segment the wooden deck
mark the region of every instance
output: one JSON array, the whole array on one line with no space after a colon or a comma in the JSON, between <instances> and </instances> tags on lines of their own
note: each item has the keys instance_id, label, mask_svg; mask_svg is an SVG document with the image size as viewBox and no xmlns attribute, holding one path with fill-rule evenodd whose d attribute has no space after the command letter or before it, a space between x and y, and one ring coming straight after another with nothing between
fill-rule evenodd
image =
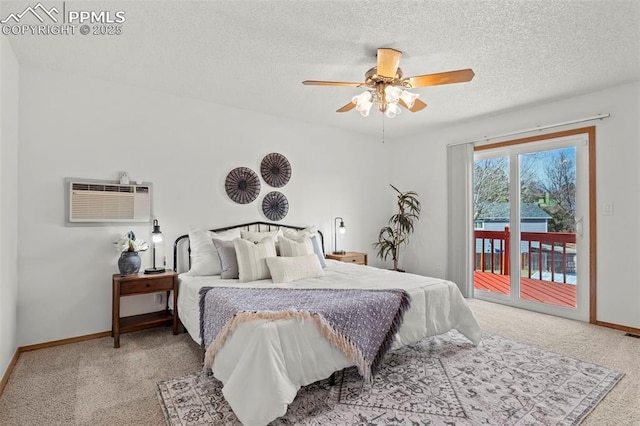
<instances>
[{"instance_id":1,"label":"wooden deck","mask_svg":"<svg viewBox=\"0 0 640 426\"><path fill-rule=\"evenodd\" d=\"M527 278L521 278L521 297L524 299L562 306L575 308L577 298L575 285L545 281ZM505 275L493 274L489 272L474 271L474 288L505 294L510 294L510 275Z\"/></svg>"}]
</instances>

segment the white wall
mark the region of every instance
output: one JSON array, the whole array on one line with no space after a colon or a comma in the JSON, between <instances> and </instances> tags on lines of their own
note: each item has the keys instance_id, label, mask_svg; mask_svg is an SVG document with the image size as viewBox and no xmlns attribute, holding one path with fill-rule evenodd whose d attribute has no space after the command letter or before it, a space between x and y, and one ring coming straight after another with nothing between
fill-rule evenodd
<instances>
[{"instance_id":1,"label":"white wall","mask_svg":"<svg viewBox=\"0 0 640 426\"><path fill-rule=\"evenodd\" d=\"M230 202L223 189L225 176L233 167L246 166L258 170L263 155L277 151L288 157L294 170L290 183L280 190L289 198L290 211L283 223L302 225L318 224L326 236L326 250L332 250L332 217L343 216L349 230L341 243L342 249L368 251L371 264L379 265L371 245L393 209L393 193L387 183L392 183L402 190L418 190L424 211L409 249L401 255L401 265L410 271L433 276L445 276L447 241L446 144L606 112L614 116L597 124L598 203L614 202L615 217L598 216L598 320L640 327L640 292L632 265L637 264L640 252L627 236L640 234L638 223L640 177L637 172L639 130L637 125L639 88L638 83L475 121L386 144L357 134L122 85L21 66L20 71L19 113L18 198L18 345L26 345L109 330L111 326L111 275L117 271L117 255L110 242L129 229L148 239L151 226L64 227L63 179L69 176L115 180L119 171L128 170L131 179L154 183L154 216L158 218L167 241L166 252L170 264L172 241L191 226L214 227L262 219L259 200L271 189L264 183L259 199L247 206ZM123 315L158 309L149 296L123 298ZM143 254L143 268L149 265L149 255ZM5 315L3 292L2 331ZM394 163L385 168L389 157ZM3 221L5 199L3 182Z\"/></svg>"},{"instance_id":2,"label":"white wall","mask_svg":"<svg viewBox=\"0 0 640 426\"><path fill-rule=\"evenodd\" d=\"M18 217L17 198L18 130L18 93L19 69L17 61L6 37L1 37L0 42L0 222L0 377L3 375L17 348L17 311L18 299L17 234Z\"/></svg>"},{"instance_id":3,"label":"white wall","mask_svg":"<svg viewBox=\"0 0 640 426\"><path fill-rule=\"evenodd\" d=\"M423 202L423 212L416 233L401 262L403 266L410 271L428 275L444 276L446 269L447 238L446 145L514 131L586 117L602 113L610 113L612 118L568 127L572 128L596 125L597 211L597 320L640 328L640 284L637 267L640 256L640 247L637 242L640 234L640 177L638 170L640 135L640 83L633 83L529 108L488 117L407 138L394 153L392 171L401 190L417 190ZM602 216L602 203L614 203L614 216Z\"/></svg>"},{"instance_id":4,"label":"white wall","mask_svg":"<svg viewBox=\"0 0 640 426\"><path fill-rule=\"evenodd\" d=\"M391 209L380 194L387 186L385 163L388 146L356 134L103 81L39 70L22 65L20 74L19 227L19 345L25 345L109 330L111 326L111 275L117 271L117 253L110 242L131 228L145 239L149 238L151 226L64 227L63 177L117 179L118 171L128 171L131 179L153 182L153 209L166 239L167 259L171 263L171 248L176 237L187 232L189 224L209 228L265 219L260 208L262 197L271 189L263 182L259 199L248 205L234 204L224 193L224 178L233 167L245 166L259 172L260 161L266 153L281 152L292 164L292 180L280 190L289 198L290 210L283 223L298 225L317 224L324 233L327 252L332 246L332 218L343 216L349 229L340 246L348 250L368 251L374 261L371 245ZM123 315L158 309L148 295L123 298ZM149 254L144 253L142 268L149 266Z\"/></svg>"}]
</instances>

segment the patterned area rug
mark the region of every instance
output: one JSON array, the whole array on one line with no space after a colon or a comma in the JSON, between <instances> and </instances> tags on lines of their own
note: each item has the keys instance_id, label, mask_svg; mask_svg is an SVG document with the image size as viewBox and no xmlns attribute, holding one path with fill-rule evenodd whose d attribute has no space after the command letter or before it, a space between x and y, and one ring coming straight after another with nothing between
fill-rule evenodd
<instances>
[{"instance_id":1,"label":"patterned area rug","mask_svg":"<svg viewBox=\"0 0 640 426\"><path fill-rule=\"evenodd\" d=\"M434 426L457 425L578 425L624 375L602 367L563 356L485 332L481 344L476 348L457 332L449 332L388 353L372 385L365 385L354 367L340 373L336 385L332 387L326 379L302 388L284 416L274 421L271 425L429 425ZM222 395L220 382L208 374L199 372L185 377L158 383L158 392L168 425L236 425L240 424Z\"/></svg>"}]
</instances>

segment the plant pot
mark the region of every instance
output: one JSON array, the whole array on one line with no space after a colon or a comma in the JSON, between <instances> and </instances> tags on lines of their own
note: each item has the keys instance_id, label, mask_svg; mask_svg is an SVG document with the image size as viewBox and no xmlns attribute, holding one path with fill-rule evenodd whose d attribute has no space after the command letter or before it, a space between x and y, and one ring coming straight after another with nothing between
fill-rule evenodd
<instances>
[{"instance_id":1,"label":"plant pot","mask_svg":"<svg viewBox=\"0 0 640 426\"><path fill-rule=\"evenodd\" d=\"M140 269L141 265L141 260L139 256L138 252L132 251L126 251L121 253L118 263L119 270L121 275L133 275L138 273Z\"/></svg>"}]
</instances>

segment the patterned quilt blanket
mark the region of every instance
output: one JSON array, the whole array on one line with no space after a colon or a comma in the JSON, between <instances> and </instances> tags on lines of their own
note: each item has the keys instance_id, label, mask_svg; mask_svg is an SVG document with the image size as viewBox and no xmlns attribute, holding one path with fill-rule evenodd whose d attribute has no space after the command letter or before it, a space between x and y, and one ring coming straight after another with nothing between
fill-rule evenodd
<instances>
[{"instance_id":1,"label":"patterned quilt blanket","mask_svg":"<svg viewBox=\"0 0 640 426\"><path fill-rule=\"evenodd\" d=\"M204 368L211 368L215 356L238 325L244 322L261 319L272 320L297 318L313 322L317 325L321 334L338 349L356 366L365 380L371 381L372 377L392 343L395 335L401 326L404 315L410 305L410 296L406 291L398 289L388 290L330 289L247 288L225 287L203 287L200 291L200 332L205 353Z\"/></svg>"}]
</instances>

